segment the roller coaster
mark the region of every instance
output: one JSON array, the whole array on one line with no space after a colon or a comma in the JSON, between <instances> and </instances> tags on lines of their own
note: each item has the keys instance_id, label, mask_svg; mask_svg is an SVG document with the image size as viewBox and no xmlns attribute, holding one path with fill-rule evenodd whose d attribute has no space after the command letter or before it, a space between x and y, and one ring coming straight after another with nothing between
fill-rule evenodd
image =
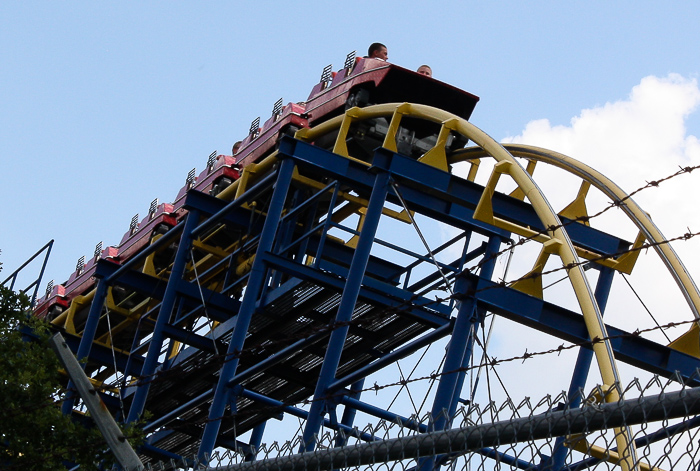
<instances>
[{"instance_id":1,"label":"roller coaster","mask_svg":"<svg viewBox=\"0 0 700 471\"><path fill-rule=\"evenodd\" d=\"M173 203L152 202L146 218L135 216L118 246L103 248L100 243L87 261L83 258L65 283L49 286L34 311L62 332L106 406L119 421L130 422L145 417L146 443L138 449L143 462L198 456L205 464L215 449L230 449L252 462L263 443L282 438L298 443L298 451L314 451L324 434L331 434L336 446L379 439L364 423L389 422L417 432L448 429L458 411L481 400L488 403L499 364L492 350L495 343L537 353L553 343L575 346L549 376L523 360L517 374L531 378L517 385L527 391L531 383L553 381L553 391L567 390L571 408L580 406L579 391L595 383L605 391L599 401L616 402L623 397L621 367L691 382L700 363L700 293L670 245L642 208L608 178L579 161L550 150L522 145L501 145L468 121L480 98L452 86L380 60L350 56L337 73L329 65L305 102L274 105L272 116L262 124L256 118L235 156L211 154L201 174L191 171ZM668 345L638 333L634 312L625 313L625 327L609 325L602 319L615 277L629 274L649 246L645 257L659 257L688 307L687 332ZM545 167L576 182L570 203L557 212L533 178L535 167ZM637 231L631 242L588 210L593 201L612 201L611 209ZM626 469L636 468L638 449L628 428L616 433L617 449L626 451L608 461ZM549 456L532 457L532 470L545 463L558 470L574 455L561 440ZM531 251L520 262L526 272L506 282L509 263L525 246ZM86 414L79 398L68 392L62 410L77 417ZM545 281L562 277L569 281L564 295L547 287ZM417 463L424 470L446 464L442 455ZM498 451L493 459L504 464L509 457ZM393 400L385 393L392 382L397 393Z\"/></svg>"}]
</instances>

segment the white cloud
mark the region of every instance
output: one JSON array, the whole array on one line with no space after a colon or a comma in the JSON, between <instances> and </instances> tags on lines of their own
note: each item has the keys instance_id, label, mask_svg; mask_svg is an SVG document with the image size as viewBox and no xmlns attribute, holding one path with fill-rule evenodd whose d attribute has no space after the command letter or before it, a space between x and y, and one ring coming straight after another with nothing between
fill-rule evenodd
<instances>
[{"instance_id":1,"label":"white cloud","mask_svg":"<svg viewBox=\"0 0 700 471\"><path fill-rule=\"evenodd\" d=\"M584 110L567 125L552 125L546 118L529 122L520 134L502 140L507 143L523 143L547 148L575 158L601 172L628 192L676 172L681 167L700 165L700 141L686 129L686 120L700 106L700 91L697 80L671 74L666 77L644 77L625 99ZM667 238L682 235L689 228L695 232L700 231L700 214L696 202L700 185L700 169L641 192L634 199L649 214ZM629 280L660 323L693 319L684 300L653 251L643 254ZM624 281L617 275L606 313L606 322L630 331L653 326L653 322ZM574 198L581 180L539 164L533 177L555 209L560 210ZM617 209L591 222L594 226L632 241L636 235L636 230ZM700 278L700 237L688 241L672 244L691 273ZM560 282L556 287L546 291L544 297L571 306L571 289ZM526 262L515 257L510 273L516 276L526 272L532 265L533 254L526 251ZM508 326L501 333L507 344L519 343L514 339L524 339L522 326ZM608 205L609 201L592 190L588 202L590 215ZM512 373L509 382L524 384L533 370L526 368ZM572 368L551 365L553 371L560 371L562 375L554 375L568 383ZM640 373L624 369L623 381L629 381ZM688 327L682 327L669 334L673 339L685 331ZM663 336L648 333L655 341L664 342ZM542 389L557 392L557 386L549 384ZM591 374L591 381L600 382L600 374ZM534 348L547 349L541 339ZM590 270L591 282L595 286L595 273ZM537 393L528 389L524 393L539 397ZM505 351L491 352L500 357ZM481 174L481 181L489 176Z\"/></svg>"},{"instance_id":2,"label":"white cloud","mask_svg":"<svg viewBox=\"0 0 700 471\"><path fill-rule=\"evenodd\" d=\"M553 126L545 119L530 122L519 136L504 138L504 142L528 143L553 149L581 160L616 180L622 186L643 184L645 180L662 176L656 172L668 172L677 169L677 165L687 165L691 161L700 159L700 150L697 137L687 135L685 120L700 105L700 91L696 80L684 78L676 73L664 78L650 76L641 80L640 84L634 87L627 99L582 111L580 115L572 118L570 126Z\"/></svg>"},{"instance_id":3,"label":"white cloud","mask_svg":"<svg viewBox=\"0 0 700 471\"><path fill-rule=\"evenodd\" d=\"M554 126L546 119L529 122L520 135L506 138L505 142L526 143L551 149L573 157L598 170L628 192L676 172L679 168L700 164L700 144L697 137L687 133L686 120L700 105L700 92L697 81L674 74L662 78L651 76L643 78L626 99L584 110L566 126L560 125ZM689 229L700 232L700 214L695 203L700 185L700 170L674 178L656 188L646 189L633 198L650 215L667 238L677 237ZM635 284L644 291L646 299L654 305L654 312L664 319L673 320L674 303L669 303L669 292L661 290L659 282L661 268L656 262L644 260L635 270ZM561 208L571 198L567 195L563 200L559 195L572 193L570 185L563 186L552 169L537 169L535 179L556 208ZM699 275L700 240L672 244L691 273ZM636 231L623 221L624 217L620 212L612 213L592 223L631 239ZM599 204L603 207L607 202L600 198Z\"/></svg>"}]
</instances>

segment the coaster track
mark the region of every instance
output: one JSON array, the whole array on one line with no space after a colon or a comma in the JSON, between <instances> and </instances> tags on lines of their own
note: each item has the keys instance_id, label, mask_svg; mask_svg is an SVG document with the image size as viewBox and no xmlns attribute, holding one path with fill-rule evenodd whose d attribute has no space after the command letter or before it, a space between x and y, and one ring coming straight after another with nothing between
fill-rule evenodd
<instances>
[{"instance_id":1,"label":"coaster track","mask_svg":"<svg viewBox=\"0 0 700 471\"><path fill-rule=\"evenodd\" d=\"M426 104L386 103L324 114L323 121L310 115L293 137L284 135L270 154L256 153L257 124L245 144L251 156L241 168L221 157L200 176L210 194L197 190L190 180L172 206L154 205L140 227L147 227L149 236L129 243L139 225L135 224L120 245L131 247L128 257L118 261L116 249L99 247L93 258L66 283L81 287L69 298L56 291L43 298L37 310L65 335L106 404L118 419L133 422L147 413L147 443L139 450L144 461L197 455L204 462L214 449L233 449L251 459L269 435L297 441L301 451L313 450L323 430L336 434L335 444L378 439L372 432L356 428L356 413L373 422L385 420L419 431L447 429L460 406L478 399L472 384L478 348L492 364L482 334L486 318L504 317L518 324L520 341L534 353L544 347L528 343L529 331L582 347L568 374L556 374L571 396L586 385L593 354L603 402L622 399L620 362L646 372L693 381L692 374L700 365L697 320L700 296L683 265L649 217L610 180L577 161L548 150L524 146L502 146L462 117ZM604 322L603 315L615 273L631 273L645 241L651 242L689 305L688 332L668 347ZM433 344L446 346L439 368L433 357L427 368L438 385L425 391L426 411L376 393L395 380L410 394L413 382L394 372ZM589 220L586 201L591 186L619 204L640 232L632 243ZM582 185L574 201L557 214L533 178L535 162L556 167L580 179ZM516 236L540 248L529 272L512 283L497 282L497 266L503 256L517 250ZM406 234L436 223L451 227L458 235L437 247L418 250L407 242ZM567 276L575 301L546 298L542 281L551 270ZM616 437L622 469L635 469L638 458L629 429L619 429ZM476 183L481 161L495 161L485 184ZM64 413L82 414L80 403L70 394L63 402ZM297 417L300 430L274 427L271 422ZM560 468L568 451L559 445L552 459ZM438 457L418 463L424 469L440 466ZM453 172L462 161L470 165L462 177ZM506 179L514 189L508 193L498 190ZM218 165L229 173L209 178Z\"/></svg>"}]
</instances>

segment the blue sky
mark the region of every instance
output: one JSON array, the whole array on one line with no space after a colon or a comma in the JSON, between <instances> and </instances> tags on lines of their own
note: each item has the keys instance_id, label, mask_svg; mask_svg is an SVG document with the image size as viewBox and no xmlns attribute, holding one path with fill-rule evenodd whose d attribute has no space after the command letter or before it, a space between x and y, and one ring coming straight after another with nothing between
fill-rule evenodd
<instances>
[{"instance_id":1,"label":"blue sky","mask_svg":"<svg viewBox=\"0 0 700 471\"><path fill-rule=\"evenodd\" d=\"M56 242L40 293L49 280L66 281L80 256L92 254L95 244L118 245L134 214L144 216L152 199L172 202L191 168L201 171L210 152L229 153L233 142L245 136L253 118L267 119L277 98L287 101L304 101L327 64L340 68L347 53L355 49L362 56L371 42L380 41L388 45L390 62L414 69L424 63L431 65L435 77L481 97L471 121L497 140L528 142L564 152L602 171L628 191L674 172L678 165L700 165L700 90L697 81L700 70L700 3L515 1L483 2L355 1L336 6L333 2L113 1L90 2L0 1L0 202L0 259L3 278L51 238ZM696 205L699 171L635 196L669 238L700 227L700 214ZM678 293L670 301L668 284L662 285L657 276L663 269L658 263L639 264L632 282L661 321L689 319ZM612 295L605 318L627 330L652 325L628 290L617 290ZM508 377L535 399L558 389L545 384L532 385L532 371L514 363ZM578 189L538 168L534 177L560 209L567 202L558 196ZM496 328L507 333L505 342L494 341L498 359L521 354L520 343L510 341L522 335L521 327L500 323ZM676 246L691 273L700 280L700 237ZM558 371L565 358L542 360L547 371ZM613 222L604 228L628 231L622 235L632 241L636 233ZM513 263L512 277L526 272L532 265ZM440 236L438 228L422 225L433 241ZM552 289L565 290L563 282ZM638 373L624 374L628 381Z\"/></svg>"},{"instance_id":2,"label":"blue sky","mask_svg":"<svg viewBox=\"0 0 700 471\"><path fill-rule=\"evenodd\" d=\"M213 149L226 154L256 116L268 117L275 100L304 101L327 63L339 68L349 50L364 54L369 43L378 40L388 45L390 61L412 69L425 62L432 66L435 77L482 97L471 121L498 140L522 134L529 122L546 118L552 126L568 126L582 111L625 99L644 77L677 74L689 82L698 77L700 42L697 26L700 4L684 1L663 6L656 2L354 2L337 6L331 2L89 2L8 1L0 4L0 164L2 174L0 247L5 276L51 238L57 240L45 280L65 281L81 255L90 255L97 241L117 245L135 213L145 214L151 200L172 201L192 166L200 172ZM700 119L694 109L683 117L686 135L700 136Z\"/></svg>"}]
</instances>

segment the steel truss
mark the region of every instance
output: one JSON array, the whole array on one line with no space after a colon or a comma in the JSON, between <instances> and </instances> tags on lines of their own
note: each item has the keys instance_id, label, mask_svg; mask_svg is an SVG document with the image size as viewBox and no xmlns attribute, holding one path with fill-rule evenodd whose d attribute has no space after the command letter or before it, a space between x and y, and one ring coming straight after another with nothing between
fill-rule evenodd
<instances>
[{"instance_id":1,"label":"steel truss","mask_svg":"<svg viewBox=\"0 0 700 471\"><path fill-rule=\"evenodd\" d=\"M487 311L572 343L585 343L589 336L582 315L491 280L497 255L512 234L473 217L485 189L480 185L383 148L376 149L370 166L287 136L280 141L277 166L231 202L194 191L187 194L186 219L122 266L100 259L95 272L97 283L90 303L72 316L75 333L66 332L66 340L99 385L117 379L116 384L102 389L103 402L122 420L135 421L148 411L148 440L140 453L155 460L197 455L203 463L217 447L241 451L252 461L264 438L267 423L288 414L300 418L303 424L299 451L313 451L321 427L338 432L337 444L343 445L349 436L367 442L377 437L353 427L356 410L422 432L447 429L459 404L474 343ZM450 338L428 421L400 415L376 404L363 391L363 380L441 338ZM419 263L430 266L430 254L416 253L376 237L380 221L388 215L400 217L403 203L417 215L458 228L462 233L452 242L463 245L461 257L425 270L412 272ZM666 377L678 374L692 384L699 359L607 325L616 359ZM583 224L572 224L567 231L574 244L597 254L623 253L632 244ZM545 230L530 204L495 192L492 199L494 216L537 231ZM599 272L596 300L603 310L613 276L611 269L592 263ZM592 352L583 347L571 384L572 393L585 383ZM375 249L380 245L414 259L403 265L382 258ZM444 287L446 282L453 285L454 294L435 300L425 294ZM353 229L343 222L362 208L360 225ZM469 240L478 234L485 242L469 251ZM76 398L69 396L64 403L64 412L73 410ZM336 235L340 232L357 237L349 244ZM434 465L429 457L420 463L425 469ZM342 404L344 416L335 413Z\"/></svg>"}]
</instances>

